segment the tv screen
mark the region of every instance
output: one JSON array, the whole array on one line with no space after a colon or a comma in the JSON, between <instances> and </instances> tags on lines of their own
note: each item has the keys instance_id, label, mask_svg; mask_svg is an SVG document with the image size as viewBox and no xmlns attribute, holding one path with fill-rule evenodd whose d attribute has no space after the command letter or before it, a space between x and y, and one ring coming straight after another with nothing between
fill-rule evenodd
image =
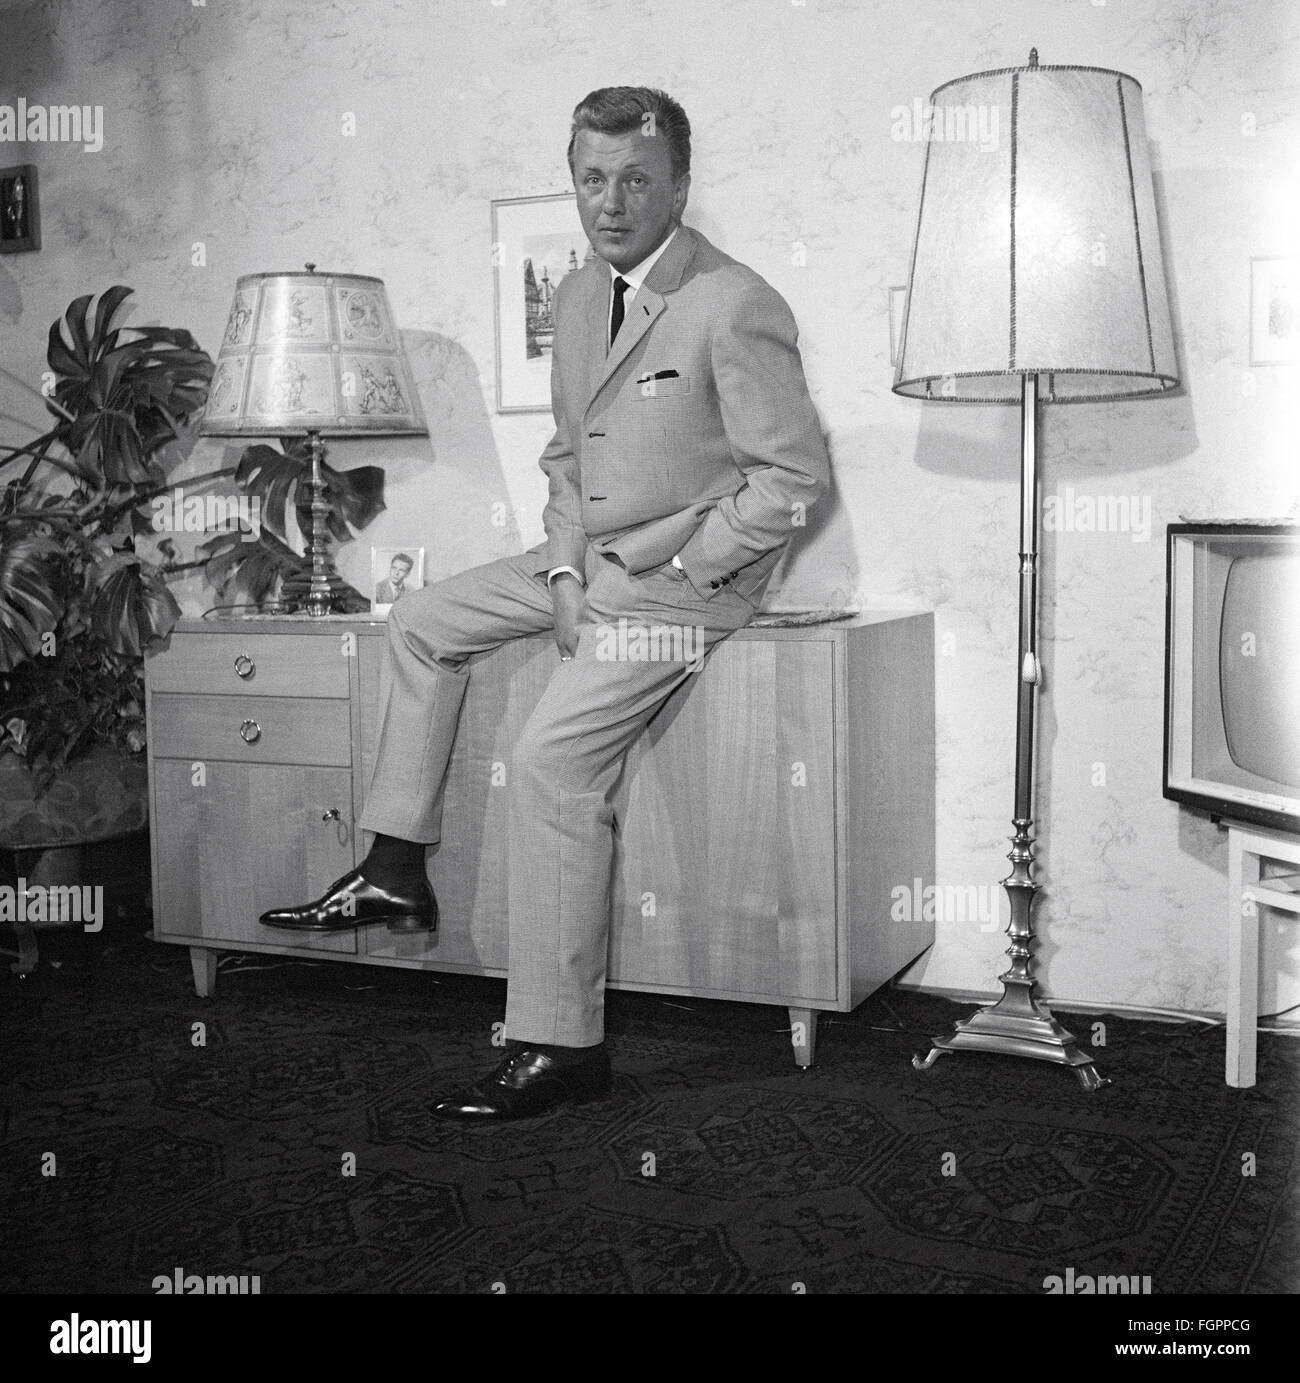
<instances>
[{"instance_id":1,"label":"tv screen","mask_svg":"<svg viewBox=\"0 0 1300 1383\"><path fill-rule=\"evenodd\" d=\"M1229 756L1240 769L1293 791L1300 790L1300 554L1293 552L1255 552L1235 557L1229 566L1223 601L1219 654L1220 686L1224 726Z\"/></svg>"},{"instance_id":2,"label":"tv screen","mask_svg":"<svg viewBox=\"0 0 1300 1383\"><path fill-rule=\"evenodd\" d=\"M1300 525L1289 521L1209 520L1168 525L1167 537L1167 584L1164 796L1223 819L1300 833Z\"/></svg>"}]
</instances>

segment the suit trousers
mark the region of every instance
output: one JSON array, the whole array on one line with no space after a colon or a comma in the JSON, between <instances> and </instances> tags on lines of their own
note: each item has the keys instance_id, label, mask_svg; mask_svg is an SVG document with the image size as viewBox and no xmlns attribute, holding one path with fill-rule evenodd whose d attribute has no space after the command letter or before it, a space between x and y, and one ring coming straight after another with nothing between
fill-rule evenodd
<instances>
[{"instance_id":1,"label":"suit trousers","mask_svg":"<svg viewBox=\"0 0 1300 1383\"><path fill-rule=\"evenodd\" d=\"M586 601L574 659L561 661L514 747L505 775L510 798L508 848L509 956L506 1032L513 1039L579 1047L603 1041L604 994L614 843L612 800L627 750L672 691L695 673L709 650L753 617L755 604L725 587L706 600L671 563L634 577L619 562L588 548ZM388 649L381 677L379 746L361 823L365 830L430 844L439 841L442 791L469 676L468 658L520 636L554 629L552 598L533 553L487 563L403 596L390 611Z\"/></svg>"}]
</instances>

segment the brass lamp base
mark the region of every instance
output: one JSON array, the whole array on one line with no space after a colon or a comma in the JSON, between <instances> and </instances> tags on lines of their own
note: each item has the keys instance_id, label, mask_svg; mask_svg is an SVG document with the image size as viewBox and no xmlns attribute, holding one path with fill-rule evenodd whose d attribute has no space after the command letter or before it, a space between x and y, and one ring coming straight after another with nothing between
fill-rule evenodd
<instances>
[{"instance_id":1,"label":"brass lamp base","mask_svg":"<svg viewBox=\"0 0 1300 1383\"><path fill-rule=\"evenodd\" d=\"M335 571L331 569L324 573L306 572L285 579L280 586L280 599L289 613L305 612L313 618L344 610L343 597L350 589L347 582Z\"/></svg>"},{"instance_id":2,"label":"brass lamp base","mask_svg":"<svg viewBox=\"0 0 1300 1383\"><path fill-rule=\"evenodd\" d=\"M1083 1088L1092 1091L1111 1083L1098 1074L1091 1058L1079 1048L1074 1037L1035 996L1032 949L1035 942L1031 911L1040 886L1034 878L1033 822L1028 817L1016 817L1009 858L1013 865L1011 874L1002 881L1010 902L1008 968L999 978L1004 987L1001 1000L956 1024L953 1036L933 1038L929 1055L913 1057L913 1066L919 1070L929 1069L939 1057L949 1052L980 1051L1039 1059L1073 1068Z\"/></svg>"},{"instance_id":3,"label":"brass lamp base","mask_svg":"<svg viewBox=\"0 0 1300 1383\"><path fill-rule=\"evenodd\" d=\"M913 1066L919 1070L929 1069L939 1057L949 1052L978 1051L1033 1058L1071 1067L1085 1090L1094 1091L1110 1083L1109 1079L1099 1075L1091 1058L1079 1049L1073 1036L1042 1006L1031 1000L1035 1012L1029 1016L1004 1011L1005 998L997 1004L979 1011L969 1019L957 1022L953 1036L933 1038L930 1052L924 1057L913 1057Z\"/></svg>"},{"instance_id":4,"label":"brass lamp base","mask_svg":"<svg viewBox=\"0 0 1300 1383\"><path fill-rule=\"evenodd\" d=\"M318 430L308 432L310 471L304 483L310 506L310 518L306 539L306 555L311 561L310 571L286 579L281 585L281 597L291 611L304 611L311 617L321 617L343 608L342 597L348 586L335 570L329 547L328 519L329 515L328 488L323 476L324 444Z\"/></svg>"}]
</instances>

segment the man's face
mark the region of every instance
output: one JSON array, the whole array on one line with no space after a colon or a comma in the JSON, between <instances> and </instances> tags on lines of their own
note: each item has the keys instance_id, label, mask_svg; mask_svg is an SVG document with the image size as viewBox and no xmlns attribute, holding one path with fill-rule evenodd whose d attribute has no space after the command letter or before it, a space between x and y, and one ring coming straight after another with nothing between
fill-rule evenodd
<instances>
[{"instance_id":1,"label":"man's face","mask_svg":"<svg viewBox=\"0 0 1300 1383\"><path fill-rule=\"evenodd\" d=\"M674 182L668 143L662 135L646 136L637 131L615 135L580 129L574 143L573 174L581 223L595 253L621 273L633 268L659 247L685 209L690 179L689 174Z\"/></svg>"},{"instance_id":2,"label":"man's face","mask_svg":"<svg viewBox=\"0 0 1300 1383\"><path fill-rule=\"evenodd\" d=\"M401 585L411 570L411 565L396 557L390 564L390 581L394 586Z\"/></svg>"}]
</instances>

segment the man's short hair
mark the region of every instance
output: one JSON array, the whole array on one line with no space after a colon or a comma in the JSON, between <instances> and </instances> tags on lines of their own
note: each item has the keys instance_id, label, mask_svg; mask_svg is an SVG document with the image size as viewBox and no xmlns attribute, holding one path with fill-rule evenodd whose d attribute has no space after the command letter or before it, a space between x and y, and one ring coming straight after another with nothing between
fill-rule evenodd
<instances>
[{"instance_id":1,"label":"man's short hair","mask_svg":"<svg viewBox=\"0 0 1300 1383\"><path fill-rule=\"evenodd\" d=\"M415 564L413 558L404 552L396 552L390 560L390 568L392 562L401 561L407 566L408 572L413 569Z\"/></svg>"},{"instance_id":2,"label":"man's short hair","mask_svg":"<svg viewBox=\"0 0 1300 1383\"><path fill-rule=\"evenodd\" d=\"M574 165L574 149L577 133L583 129L611 135L639 132L663 136L668 142L672 176L675 182L690 171L691 147L690 124L682 107L670 96L658 89L621 86L598 89L587 94L574 110L568 158L571 173Z\"/></svg>"}]
</instances>

